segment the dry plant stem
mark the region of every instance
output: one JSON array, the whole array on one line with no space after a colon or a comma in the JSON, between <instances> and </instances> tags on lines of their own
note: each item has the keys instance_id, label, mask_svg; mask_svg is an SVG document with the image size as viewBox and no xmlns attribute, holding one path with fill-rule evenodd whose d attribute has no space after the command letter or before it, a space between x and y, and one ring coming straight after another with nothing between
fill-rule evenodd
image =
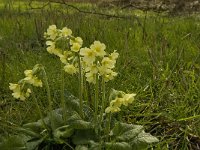
<instances>
[{"instance_id":1,"label":"dry plant stem","mask_svg":"<svg viewBox=\"0 0 200 150\"><path fill-rule=\"evenodd\" d=\"M62 109L63 113L63 119L65 123L67 119L67 115L66 112L67 114L66 110L66 106L64 98L64 70L62 68L63 68L63 64L61 63L61 104L63 111Z\"/></svg>"},{"instance_id":2,"label":"dry plant stem","mask_svg":"<svg viewBox=\"0 0 200 150\"><path fill-rule=\"evenodd\" d=\"M103 93L102 98L101 110L100 117L100 121L104 120L103 119L103 115L105 108L105 81L103 77L102 80L102 95Z\"/></svg>"},{"instance_id":3,"label":"dry plant stem","mask_svg":"<svg viewBox=\"0 0 200 150\"><path fill-rule=\"evenodd\" d=\"M98 75L96 75L96 79L95 90L95 99L94 103L95 109L95 125L98 125L98 114L97 116L98 111L98 107L99 95L99 88Z\"/></svg>"},{"instance_id":4,"label":"dry plant stem","mask_svg":"<svg viewBox=\"0 0 200 150\"><path fill-rule=\"evenodd\" d=\"M48 129L48 128L44 121L44 117L42 113L39 105L34 92L32 87L31 86L31 91L34 102L39 113L41 119L44 127L47 129Z\"/></svg>"},{"instance_id":5,"label":"dry plant stem","mask_svg":"<svg viewBox=\"0 0 200 150\"><path fill-rule=\"evenodd\" d=\"M82 118L84 117L83 112L83 80L82 73L82 69L80 57L78 54L78 58L79 72L79 93L80 107L80 114Z\"/></svg>"}]
</instances>

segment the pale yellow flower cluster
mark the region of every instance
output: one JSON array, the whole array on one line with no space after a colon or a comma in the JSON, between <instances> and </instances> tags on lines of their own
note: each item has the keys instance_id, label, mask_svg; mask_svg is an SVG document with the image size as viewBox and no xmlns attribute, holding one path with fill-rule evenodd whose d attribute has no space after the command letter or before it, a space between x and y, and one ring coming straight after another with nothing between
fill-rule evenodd
<instances>
[{"instance_id":1,"label":"pale yellow flower cluster","mask_svg":"<svg viewBox=\"0 0 200 150\"><path fill-rule=\"evenodd\" d=\"M111 54L107 54L105 51L106 47L105 44L104 44L99 41L94 41L94 43L89 47L91 48L81 48L80 53L80 54L82 57L82 61L83 67L85 71L86 75L86 80L91 83L96 83L96 78L99 78L97 77L102 76L106 82L113 79L117 74L117 73L112 70L115 66L116 62L116 58L117 59L119 54L116 51L116 50L112 53Z\"/></svg>"},{"instance_id":2,"label":"pale yellow flower cluster","mask_svg":"<svg viewBox=\"0 0 200 150\"><path fill-rule=\"evenodd\" d=\"M97 79L101 76L104 80L106 82L113 79L118 74L112 70L114 69L114 68L119 54L115 50L113 53L109 54L108 55L105 51L106 47L107 46L99 41L94 41L94 43L89 47L91 48L84 47L86 48L81 48L83 44L83 40L79 37L74 37L71 30L65 27L61 30L57 29L56 25L51 25L47 30L47 32L45 32L45 38L47 39L46 43L48 52L57 56L60 58L61 62L65 64L64 69L66 73L73 74L78 73L78 62L80 59L81 63L81 69L83 69L85 76L87 81L95 84ZM63 40L64 39L67 51L62 49L64 48L59 48L59 41Z\"/></svg>"},{"instance_id":3,"label":"pale yellow flower cluster","mask_svg":"<svg viewBox=\"0 0 200 150\"><path fill-rule=\"evenodd\" d=\"M133 102L134 100L134 96L135 98L136 94L125 94L124 92L120 91L120 93L124 93L119 96L117 96L112 100L111 101L109 107L108 106L105 110L106 113L112 113L119 112L121 109L120 108L122 105L127 106Z\"/></svg>"},{"instance_id":4,"label":"pale yellow flower cluster","mask_svg":"<svg viewBox=\"0 0 200 150\"><path fill-rule=\"evenodd\" d=\"M72 31L66 27L60 30L61 29L57 29L56 25L51 25L44 34L44 37L49 41L46 41L47 49L47 51L51 54L53 54L59 57L61 61L64 65L64 71L70 74L74 74L78 72L77 54L82 46L83 42L83 41L80 37L76 37L72 36ZM66 50L64 50L61 48L59 48L59 41L63 40L64 39L66 41L65 46L67 46Z\"/></svg>"},{"instance_id":5,"label":"pale yellow flower cluster","mask_svg":"<svg viewBox=\"0 0 200 150\"><path fill-rule=\"evenodd\" d=\"M28 88L25 93L25 91L24 91L22 86L19 84L8 83L10 84L9 88L11 88L9 89L13 91L12 96L15 98L23 101L30 96L31 90Z\"/></svg>"},{"instance_id":6,"label":"pale yellow flower cluster","mask_svg":"<svg viewBox=\"0 0 200 150\"><path fill-rule=\"evenodd\" d=\"M12 96L15 98L23 101L30 96L31 90L29 88L25 88L28 87L25 85L29 84L37 87L42 87L42 81L35 75L34 71L32 71L35 70L37 70L37 64L36 67L32 70L25 70L24 73L26 77L18 82L18 84L8 83L10 84L9 89L13 91Z\"/></svg>"},{"instance_id":7,"label":"pale yellow flower cluster","mask_svg":"<svg viewBox=\"0 0 200 150\"><path fill-rule=\"evenodd\" d=\"M25 70L24 73L26 77L23 79L27 82L26 83L32 84L34 86L38 87L42 87L42 81L39 79L38 78L36 75L34 75L32 70Z\"/></svg>"}]
</instances>

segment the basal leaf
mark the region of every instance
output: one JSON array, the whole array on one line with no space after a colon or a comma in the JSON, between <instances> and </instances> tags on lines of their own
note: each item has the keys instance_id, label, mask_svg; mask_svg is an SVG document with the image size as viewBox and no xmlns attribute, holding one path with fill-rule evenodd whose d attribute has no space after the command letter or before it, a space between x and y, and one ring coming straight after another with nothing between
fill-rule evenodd
<instances>
[{"instance_id":1,"label":"basal leaf","mask_svg":"<svg viewBox=\"0 0 200 150\"><path fill-rule=\"evenodd\" d=\"M75 114L70 117L67 121L67 123L73 127L75 129L89 129L93 127L91 122L84 121L76 112Z\"/></svg>"},{"instance_id":2,"label":"basal leaf","mask_svg":"<svg viewBox=\"0 0 200 150\"><path fill-rule=\"evenodd\" d=\"M91 141L96 141L97 139L97 137L94 130L88 129L86 130L76 130L75 134L73 135L72 140L75 145L86 145L91 143Z\"/></svg>"},{"instance_id":3,"label":"basal leaf","mask_svg":"<svg viewBox=\"0 0 200 150\"><path fill-rule=\"evenodd\" d=\"M111 132L111 136L114 136L117 140L122 141L127 141L133 138L139 134L143 129L143 127L139 125L128 124L124 123L118 123L113 129Z\"/></svg>"},{"instance_id":4,"label":"basal leaf","mask_svg":"<svg viewBox=\"0 0 200 150\"><path fill-rule=\"evenodd\" d=\"M25 135L29 136L33 138L41 138L41 135L40 134L35 132L28 128L26 128L28 129L19 127L17 128L16 129L16 130Z\"/></svg>"},{"instance_id":5,"label":"basal leaf","mask_svg":"<svg viewBox=\"0 0 200 150\"><path fill-rule=\"evenodd\" d=\"M119 136L116 137L117 140L124 141L128 141L132 139L138 135L139 133L143 131L143 127L139 125L133 125L132 129L123 133Z\"/></svg>"},{"instance_id":6,"label":"basal leaf","mask_svg":"<svg viewBox=\"0 0 200 150\"><path fill-rule=\"evenodd\" d=\"M69 137L74 133L74 129L69 126L70 125L66 125L61 127L60 127L55 130L54 129L53 135L55 140L60 143L63 143L62 141L64 140L62 139L65 139Z\"/></svg>"},{"instance_id":7,"label":"basal leaf","mask_svg":"<svg viewBox=\"0 0 200 150\"><path fill-rule=\"evenodd\" d=\"M25 142L23 138L19 136L14 136L6 138L3 142L0 143L0 150L27 150L27 147L25 146Z\"/></svg>"},{"instance_id":8,"label":"basal leaf","mask_svg":"<svg viewBox=\"0 0 200 150\"><path fill-rule=\"evenodd\" d=\"M64 125L65 123L63 119L62 113L61 109L55 109L57 110L53 110L51 114L52 116L51 122L52 120L51 124L51 128L54 130L55 130L60 127ZM49 115L48 117L50 117Z\"/></svg>"},{"instance_id":9,"label":"basal leaf","mask_svg":"<svg viewBox=\"0 0 200 150\"><path fill-rule=\"evenodd\" d=\"M87 147L83 145L79 145L77 146L76 146L75 150L89 150L88 147Z\"/></svg>"},{"instance_id":10,"label":"basal leaf","mask_svg":"<svg viewBox=\"0 0 200 150\"><path fill-rule=\"evenodd\" d=\"M42 132L43 129L44 131L44 127L42 123L43 122L33 122L25 124L24 123L23 128L24 128L32 130L34 132L40 134L38 133Z\"/></svg>"},{"instance_id":11,"label":"basal leaf","mask_svg":"<svg viewBox=\"0 0 200 150\"><path fill-rule=\"evenodd\" d=\"M69 92L65 90L65 96L67 109L69 109L74 111L79 112L80 108L79 101L80 100Z\"/></svg>"},{"instance_id":12,"label":"basal leaf","mask_svg":"<svg viewBox=\"0 0 200 150\"><path fill-rule=\"evenodd\" d=\"M155 137L148 133L145 133L144 131L140 133L137 137L133 139L130 143L135 150L139 150L146 149L150 143L151 144L158 142L160 141Z\"/></svg>"},{"instance_id":13,"label":"basal leaf","mask_svg":"<svg viewBox=\"0 0 200 150\"><path fill-rule=\"evenodd\" d=\"M112 142L114 143L109 142L109 143L104 144L106 145L106 149L115 150L132 150L132 148L130 144L126 142Z\"/></svg>"}]
</instances>

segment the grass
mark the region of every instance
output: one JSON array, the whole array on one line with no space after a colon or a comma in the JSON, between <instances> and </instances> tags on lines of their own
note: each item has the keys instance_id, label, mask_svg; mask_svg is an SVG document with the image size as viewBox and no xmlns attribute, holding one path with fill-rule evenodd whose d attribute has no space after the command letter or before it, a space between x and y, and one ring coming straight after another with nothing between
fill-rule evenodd
<instances>
[{"instance_id":1,"label":"grass","mask_svg":"<svg viewBox=\"0 0 200 150\"><path fill-rule=\"evenodd\" d=\"M10 122L20 125L31 120L34 121L39 117L32 103L31 99L25 102L16 101L12 98L11 93L8 88L9 83L18 81L23 75L23 70L32 68L37 63L43 64L46 68L49 78L51 89L53 92L55 107L58 107L57 95L60 87L60 66L56 57L51 56L46 52L43 34L49 25L55 24L59 27L67 26L72 29L74 35L82 37L84 41L84 46L87 46L95 40L99 40L107 45L107 49L111 51L116 48L120 54L117 64L118 77L107 86L107 91L112 88L129 92L137 92L137 97L133 105L127 109L122 111L119 117L125 114L123 118L126 122L145 125L146 129L161 140L156 147L158 149L198 149L200 132L199 126L200 122L200 104L199 100L200 94L200 81L199 77L200 73L200 19L196 16L178 16L172 17L165 15L150 12L144 13L131 11L119 12L127 16L127 12L132 15L138 14L140 23L134 19L121 19L109 18L88 14L83 14L62 6L62 9L58 4L59 9L65 11L56 11L58 8L53 7L51 9L27 11L23 4L20 10L15 3L14 9L7 9L3 3L0 5L2 14L0 20L0 51L1 49L0 88L0 120L1 118L0 129L3 136L10 134L12 130L8 127ZM70 76L66 75L65 79L66 87L72 94L77 95L77 83L75 79ZM39 89L37 96L44 105L47 101L44 89ZM92 9L92 7L82 4L76 4L77 7ZM45 107L41 108L46 111Z\"/></svg>"}]
</instances>

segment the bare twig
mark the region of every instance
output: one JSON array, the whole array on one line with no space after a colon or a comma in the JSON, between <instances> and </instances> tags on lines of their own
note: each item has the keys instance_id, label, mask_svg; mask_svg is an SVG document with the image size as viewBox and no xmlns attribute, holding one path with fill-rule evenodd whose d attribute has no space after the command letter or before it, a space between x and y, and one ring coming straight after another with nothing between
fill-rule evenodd
<instances>
[{"instance_id":1,"label":"bare twig","mask_svg":"<svg viewBox=\"0 0 200 150\"><path fill-rule=\"evenodd\" d=\"M145 33L146 36L146 32L144 27L143 24L142 24L137 16L125 16L113 15L99 12L91 11L89 11L83 10L73 5L68 3L64 0L58 1L49 0L47 3L40 7L33 7L32 4L33 0L30 0L29 5L31 9L43 9L49 5L49 4L54 3L64 5L69 7L81 13L88 14L96 15L101 16L107 17L110 18L127 19L135 19L140 27L142 28Z\"/></svg>"}]
</instances>

